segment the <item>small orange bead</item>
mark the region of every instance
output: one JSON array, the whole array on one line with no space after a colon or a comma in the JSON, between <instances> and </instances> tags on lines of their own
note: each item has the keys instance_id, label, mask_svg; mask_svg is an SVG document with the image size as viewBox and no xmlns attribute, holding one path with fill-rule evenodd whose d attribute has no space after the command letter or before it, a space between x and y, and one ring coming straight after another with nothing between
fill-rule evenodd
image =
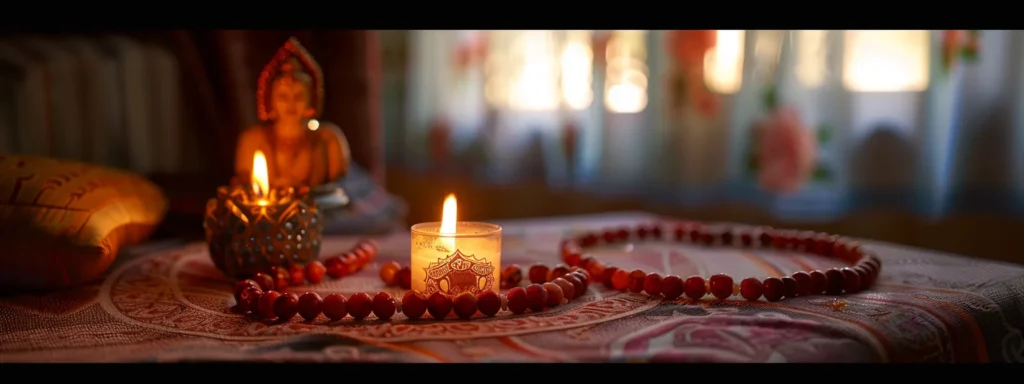
<instances>
[{"instance_id":1,"label":"small orange bead","mask_svg":"<svg viewBox=\"0 0 1024 384\"><path fill-rule=\"evenodd\" d=\"M577 250L563 251L563 261L569 265L574 265L572 266L578 265L581 261L581 253Z\"/></svg>"},{"instance_id":2,"label":"small orange bead","mask_svg":"<svg viewBox=\"0 0 1024 384\"><path fill-rule=\"evenodd\" d=\"M684 291L684 283L682 279L674 275L670 275L662 279L662 283L661 292L666 299L673 300L681 296Z\"/></svg>"},{"instance_id":3,"label":"small orange bead","mask_svg":"<svg viewBox=\"0 0 1024 384\"><path fill-rule=\"evenodd\" d=\"M327 275L335 279L342 278L346 272L346 268L340 257L334 256L336 257L331 257L326 260L325 263Z\"/></svg>"},{"instance_id":4,"label":"small orange bead","mask_svg":"<svg viewBox=\"0 0 1024 384\"><path fill-rule=\"evenodd\" d=\"M793 298L798 296L800 289L798 282L792 277L787 276L781 278L784 284L784 298Z\"/></svg>"},{"instance_id":5,"label":"small orange bead","mask_svg":"<svg viewBox=\"0 0 1024 384\"><path fill-rule=\"evenodd\" d=\"M283 290L288 287L290 282L291 276L287 268L281 267L274 267L272 271L272 276L274 279L275 285L274 289L279 291Z\"/></svg>"},{"instance_id":6,"label":"small orange bead","mask_svg":"<svg viewBox=\"0 0 1024 384\"><path fill-rule=\"evenodd\" d=\"M573 267L570 271L570 273L575 273L583 275L584 279L580 279L583 280L585 285L587 285L592 279L592 275L585 269L577 267Z\"/></svg>"},{"instance_id":7,"label":"small orange bead","mask_svg":"<svg viewBox=\"0 0 1024 384\"><path fill-rule=\"evenodd\" d=\"M660 294L662 290L662 277L656 273L649 273L645 278L643 286L645 292L649 295L656 296Z\"/></svg>"},{"instance_id":8,"label":"small orange bead","mask_svg":"<svg viewBox=\"0 0 1024 384\"><path fill-rule=\"evenodd\" d=\"M305 278L309 283L314 284L320 283L323 279L326 273L326 267L320 262L315 260L306 265L305 270Z\"/></svg>"},{"instance_id":9,"label":"small orange bead","mask_svg":"<svg viewBox=\"0 0 1024 384\"><path fill-rule=\"evenodd\" d=\"M561 287L563 298L570 300L575 297L575 287L568 281L563 278L558 278L551 282Z\"/></svg>"},{"instance_id":10,"label":"small orange bead","mask_svg":"<svg viewBox=\"0 0 1024 384\"><path fill-rule=\"evenodd\" d=\"M588 233L580 238L580 245L585 248L595 245L599 240L598 236L593 233Z\"/></svg>"},{"instance_id":11,"label":"small orange bead","mask_svg":"<svg viewBox=\"0 0 1024 384\"><path fill-rule=\"evenodd\" d=\"M828 280L824 272L819 270L815 270L809 273L810 281L806 290L807 294L812 295L819 295L825 290Z\"/></svg>"},{"instance_id":12,"label":"small orange bead","mask_svg":"<svg viewBox=\"0 0 1024 384\"><path fill-rule=\"evenodd\" d=\"M361 239L357 244L353 246L353 249L361 248L370 253L376 254L379 248L375 241L371 239L367 238L365 239Z\"/></svg>"},{"instance_id":13,"label":"small orange bead","mask_svg":"<svg viewBox=\"0 0 1024 384\"><path fill-rule=\"evenodd\" d=\"M248 285L243 290L243 291L236 296L236 302L238 309L243 312L253 311L257 309L252 306L253 300L253 296L257 296L262 295L263 291L256 285Z\"/></svg>"},{"instance_id":14,"label":"small orange bead","mask_svg":"<svg viewBox=\"0 0 1024 384\"><path fill-rule=\"evenodd\" d=\"M581 251L579 245L573 242L563 242L560 248L563 261L567 260L571 260L574 258L574 254L579 256Z\"/></svg>"},{"instance_id":15,"label":"small orange bead","mask_svg":"<svg viewBox=\"0 0 1024 384\"><path fill-rule=\"evenodd\" d=\"M242 303L242 301L239 297L245 289L252 287L260 288L259 284L255 281L250 279L246 279L238 282L235 286L234 291L234 295L237 303Z\"/></svg>"},{"instance_id":16,"label":"small orange bead","mask_svg":"<svg viewBox=\"0 0 1024 384\"><path fill-rule=\"evenodd\" d=\"M377 253L377 248L369 243L365 241L357 245L357 248L362 249L366 255L367 262L373 260Z\"/></svg>"},{"instance_id":17,"label":"small orange bead","mask_svg":"<svg viewBox=\"0 0 1024 384\"><path fill-rule=\"evenodd\" d=\"M724 300L733 294L733 279L729 275L723 274L716 274L711 276L708 282L711 294L720 300Z\"/></svg>"},{"instance_id":18,"label":"small orange bead","mask_svg":"<svg viewBox=\"0 0 1024 384\"><path fill-rule=\"evenodd\" d=\"M449 298L439 292L436 292L428 298L427 305L427 309L432 317L438 320L442 320L451 312L453 304Z\"/></svg>"},{"instance_id":19,"label":"small orange bead","mask_svg":"<svg viewBox=\"0 0 1024 384\"><path fill-rule=\"evenodd\" d=\"M564 297L564 293L558 284L549 282L542 285L547 292L547 300L545 305L549 307L553 307L557 306L561 304Z\"/></svg>"},{"instance_id":20,"label":"small orange bead","mask_svg":"<svg viewBox=\"0 0 1024 384\"><path fill-rule=\"evenodd\" d=\"M472 317L477 311L477 296L470 292L464 292L458 295L453 301L453 307L454 311L459 318L464 320Z\"/></svg>"},{"instance_id":21,"label":"small orange bead","mask_svg":"<svg viewBox=\"0 0 1024 384\"><path fill-rule=\"evenodd\" d=\"M603 283L604 273L606 267L602 262L597 261L590 264L587 268L587 270L594 282Z\"/></svg>"},{"instance_id":22,"label":"small orange bead","mask_svg":"<svg viewBox=\"0 0 1024 384\"><path fill-rule=\"evenodd\" d=\"M397 277L398 271L402 268L396 261L391 261L381 266L379 273L380 278L387 286L391 286L398 285Z\"/></svg>"},{"instance_id":23,"label":"small orange bead","mask_svg":"<svg viewBox=\"0 0 1024 384\"><path fill-rule=\"evenodd\" d=\"M541 264L536 264L531 267L528 273L528 277L531 283L536 284L541 284L547 281L547 278L549 271L548 267Z\"/></svg>"},{"instance_id":24,"label":"small orange bead","mask_svg":"<svg viewBox=\"0 0 1024 384\"><path fill-rule=\"evenodd\" d=\"M630 281L630 272L625 270L619 269L614 274L612 277L613 288L620 291L624 291L628 289Z\"/></svg>"},{"instance_id":25,"label":"small orange bead","mask_svg":"<svg viewBox=\"0 0 1024 384\"><path fill-rule=\"evenodd\" d=\"M374 297L372 303L372 312L379 320L388 320L396 313L396 303L393 297L389 294L385 292L379 292Z\"/></svg>"},{"instance_id":26,"label":"small orange bead","mask_svg":"<svg viewBox=\"0 0 1024 384\"><path fill-rule=\"evenodd\" d=\"M526 290L521 287L515 287L508 291L506 295L507 305L508 310L514 314L521 314L525 312L528 307Z\"/></svg>"},{"instance_id":27,"label":"small orange bead","mask_svg":"<svg viewBox=\"0 0 1024 384\"><path fill-rule=\"evenodd\" d=\"M299 297L294 293L286 293L278 297L274 302L274 313L281 322L287 321L293 318L298 312L298 307Z\"/></svg>"},{"instance_id":28,"label":"small orange bead","mask_svg":"<svg viewBox=\"0 0 1024 384\"><path fill-rule=\"evenodd\" d=\"M518 265L513 264L506 267L502 270L501 277L501 288L508 288L515 287L519 285L523 277L521 269Z\"/></svg>"},{"instance_id":29,"label":"small orange bead","mask_svg":"<svg viewBox=\"0 0 1024 384\"><path fill-rule=\"evenodd\" d=\"M241 308L251 312L254 314L258 314L259 299L263 295L263 291L262 291L257 288L250 287L243 292L242 296L245 300L244 308Z\"/></svg>"},{"instance_id":30,"label":"small orange bead","mask_svg":"<svg viewBox=\"0 0 1024 384\"><path fill-rule=\"evenodd\" d=\"M337 321L343 319L348 313L347 300L345 296L337 293L332 293L325 297L321 306L324 315L332 321Z\"/></svg>"},{"instance_id":31,"label":"small orange bead","mask_svg":"<svg viewBox=\"0 0 1024 384\"><path fill-rule=\"evenodd\" d=\"M573 299L581 296L586 293L584 286L578 277L574 274L567 274L561 277L572 285L574 289L574 294Z\"/></svg>"},{"instance_id":32,"label":"small orange bead","mask_svg":"<svg viewBox=\"0 0 1024 384\"><path fill-rule=\"evenodd\" d=\"M355 320L363 320L371 314L373 309L372 306L373 299L366 293L359 292L352 295L349 299L347 304L349 313Z\"/></svg>"},{"instance_id":33,"label":"small orange bead","mask_svg":"<svg viewBox=\"0 0 1024 384\"><path fill-rule=\"evenodd\" d=\"M530 284L526 289L527 306L533 311L542 311L547 301L547 291L539 284Z\"/></svg>"},{"instance_id":34,"label":"small orange bead","mask_svg":"<svg viewBox=\"0 0 1024 384\"><path fill-rule=\"evenodd\" d=\"M582 271L576 271L578 272L573 272L569 274L577 278L582 284L582 289L584 293L586 292L589 287L589 283L590 281L589 277L584 273L579 273Z\"/></svg>"},{"instance_id":35,"label":"small orange bead","mask_svg":"<svg viewBox=\"0 0 1024 384\"><path fill-rule=\"evenodd\" d=\"M402 300L403 313L410 319L419 319L427 310L427 298L422 293L415 291L408 291L404 296Z\"/></svg>"},{"instance_id":36,"label":"small orange bead","mask_svg":"<svg viewBox=\"0 0 1024 384\"><path fill-rule=\"evenodd\" d=\"M272 277L264 273L260 272L255 274L252 280L256 282L262 291L267 291L275 289L274 281Z\"/></svg>"},{"instance_id":37,"label":"small orange bead","mask_svg":"<svg viewBox=\"0 0 1024 384\"><path fill-rule=\"evenodd\" d=\"M842 268L840 271L842 272L844 279L844 290L848 293L855 293L859 291L861 286L861 280L860 276L854 269L850 268Z\"/></svg>"},{"instance_id":38,"label":"small orange bead","mask_svg":"<svg viewBox=\"0 0 1024 384\"><path fill-rule=\"evenodd\" d=\"M633 271L629 275L629 283L628 287L629 291L636 293L642 292L644 288L644 284L647 274L643 271L638 269Z\"/></svg>"},{"instance_id":39,"label":"small orange bead","mask_svg":"<svg viewBox=\"0 0 1024 384\"><path fill-rule=\"evenodd\" d=\"M319 316L322 310L322 305L323 301L320 295L314 292L308 292L299 297L298 306L299 315L307 321L313 321Z\"/></svg>"},{"instance_id":40,"label":"small orange bead","mask_svg":"<svg viewBox=\"0 0 1024 384\"><path fill-rule=\"evenodd\" d=\"M707 288L705 280L699 276L691 276L685 280L685 284L684 291L686 296L691 299L696 300L703 298L707 292Z\"/></svg>"},{"instance_id":41,"label":"small orange bead","mask_svg":"<svg viewBox=\"0 0 1024 384\"><path fill-rule=\"evenodd\" d=\"M264 319L268 320L273 319L277 316L274 312L274 302L282 295L276 291L266 291L259 299L257 310L257 314Z\"/></svg>"},{"instance_id":42,"label":"small orange bead","mask_svg":"<svg viewBox=\"0 0 1024 384\"><path fill-rule=\"evenodd\" d=\"M768 277L763 282L763 295L766 300L770 302L774 302L780 300L784 297L784 290L785 292L784 282L780 279L776 277Z\"/></svg>"},{"instance_id":43,"label":"small orange bead","mask_svg":"<svg viewBox=\"0 0 1024 384\"><path fill-rule=\"evenodd\" d=\"M411 269L407 266L401 268L397 273L397 280L400 287L404 289L411 289Z\"/></svg>"},{"instance_id":44,"label":"small orange bead","mask_svg":"<svg viewBox=\"0 0 1024 384\"><path fill-rule=\"evenodd\" d=\"M345 274L350 275L358 272L362 265L359 260L357 256L353 253L350 252L343 255L342 260L344 264L345 268Z\"/></svg>"},{"instance_id":45,"label":"small orange bead","mask_svg":"<svg viewBox=\"0 0 1024 384\"><path fill-rule=\"evenodd\" d=\"M757 301L762 295L764 291L764 286L761 280L751 277L741 280L740 289L741 296L748 301Z\"/></svg>"},{"instance_id":46,"label":"small orange bead","mask_svg":"<svg viewBox=\"0 0 1024 384\"><path fill-rule=\"evenodd\" d=\"M797 282L798 288L797 296L805 296L810 292L811 288L811 277L807 272L799 271L792 274L791 277Z\"/></svg>"},{"instance_id":47,"label":"small orange bead","mask_svg":"<svg viewBox=\"0 0 1024 384\"><path fill-rule=\"evenodd\" d=\"M615 231L612 229L607 229L609 230L605 230L602 234L602 240L606 243L611 244L616 242L617 238Z\"/></svg>"},{"instance_id":48,"label":"small orange bead","mask_svg":"<svg viewBox=\"0 0 1024 384\"><path fill-rule=\"evenodd\" d=\"M290 275L290 282L289 282L291 286L298 286L303 284L306 280L305 270L302 266L296 265L291 265L288 270Z\"/></svg>"},{"instance_id":49,"label":"small orange bead","mask_svg":"<svg viewBox=\"0 0 1024 384\"><path fill-rule=\"evenodd\" d=\"M833 268L826 271L825 275L828 279L825 290L827 295L837 295L841 294L844 287L845 287L844 276L840 270L836 268Z\"/></svg>"},{"instance_id":50,"label":"small orange bead","mask_svg":"<svg viewBox=\"0 0 1024 384\"><path fill-rule=\"evenodd\" d=\"M601 280L605 287L611 289L615 289L613 282L613 278L615 274L619 269L615 267L606 267L602 274Z\"/></svg>"},{"instance_id":51,"label":"small orange bead","mask_svg":"<svg viewBox=\"0 0 1024 384\"><path fill-rule=\"evenodd\" d=\"M486 316L493 316L500 311L502 304L501 297L493 291L489 290L480 292L477 296L477 307L480 312Z\"/></svg>"},{"instance_id":52,"label":"small orange bead","mask_svg":"<svg viewBox=\"0 0 1024 384\"><path fill-rule=\"evenodd\" d=\"M561 277L569 273L570 271L569 267L565 265L559 265L549 270L546 281L552 281L557 278Z\"/></svg>"},{"instance_id":53,"label":"small orange bead","mask_svg":"<svg viewBox=\"0 0 1024 384\"><path fill-rule=\"evenodd\" d=\"M351 250L351 251L356 257L358 264L363 265L369 261L370 257L369 253L365 249L358 245Z\"/></svg>"}]
</instances>

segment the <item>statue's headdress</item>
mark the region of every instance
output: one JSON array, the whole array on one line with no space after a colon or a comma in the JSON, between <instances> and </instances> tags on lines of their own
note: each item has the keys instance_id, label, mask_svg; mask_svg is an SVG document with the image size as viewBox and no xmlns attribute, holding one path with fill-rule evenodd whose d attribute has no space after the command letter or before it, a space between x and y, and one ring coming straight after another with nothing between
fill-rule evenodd
<instances>
[{"instance_id":1,"label":"statue's headdress","mask_svg":"<svg viewBox=\"0 0 1024 384\"><path fill-rule=\"evenodd\" d=\"M319 117L323 108L323 75L320 66L296 38L292 37L278 50L272 59L264 68L259 77L257 87L257 106L258 116L261 121L271 121L270 109L271 101L271 88L272 82L283 74L298 71L304 72L311 77L310 92L310 105L313 109L314 115L309 117Z\"/></svg>"}]
</instances>

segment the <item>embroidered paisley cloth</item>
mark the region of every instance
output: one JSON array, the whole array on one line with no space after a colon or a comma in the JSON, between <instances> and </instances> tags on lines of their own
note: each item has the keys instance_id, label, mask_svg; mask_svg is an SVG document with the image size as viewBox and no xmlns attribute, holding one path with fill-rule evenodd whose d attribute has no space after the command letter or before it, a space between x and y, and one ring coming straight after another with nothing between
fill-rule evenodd
<instances>
[{"instance_id":1,"label":"embroidered paisley cloth","mask_svg":"<svg viewBox=\"0 0 1024 384\"><path fill-rule=\"evenodd\" d=\"M215 270L202 242L154 249L140 248L122 257L102 281L78 288L45 294L0 297L0 362L295 361L456 362L605 362L632 361L735 362L1024 362L1024 267L865 241L883 260L883 271L873 290L841 297L844 307L827 296L798 297L773 303L737 301L664 302L638 294L612 292L595 283L586 295L569 304L535 314L508 315L464 321L407 321L400 313L390 322L344 320L328 324L324 317L311 324L297 318L279 325L267 325L231 312L233 284ZM727 273L737 278L787 275L795 271L839 266L839 260L771 251L713 248L664 242L599 248L592 255L620 267L682 276ZM503 223L503 264L557 263L558 240L570 232L649 222L655 216L627 213L509 222ZM386 291L400 297L402 290L384 287L377 274L379 261L396 260L407 265L410 244L407 232L380 237L381 251L375 262L357 275L302 288L323 294ZM353 237L334 237L325 242L324 257L343 251L359 240Z\"/></svg>"}]
</instances>

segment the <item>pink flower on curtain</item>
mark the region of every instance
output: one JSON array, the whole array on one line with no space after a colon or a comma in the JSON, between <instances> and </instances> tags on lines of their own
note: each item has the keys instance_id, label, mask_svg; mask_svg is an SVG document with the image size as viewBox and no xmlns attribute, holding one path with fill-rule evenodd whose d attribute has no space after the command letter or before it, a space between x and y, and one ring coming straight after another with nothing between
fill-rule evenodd
<instances>
[{"instance_id":1,"label":"pink flower on curtain","mask_svg":"<svg viewBox=\"0 0 1024 384\"><path fill-rule=\"evenodd\" d=\"M811 133L803 123L796 109L786 106L773 110L755 125L759 185L768 191L786 194L798 191L811 177L815 169L817 156L817 142Z\"/></svg>"},{"instance_id":2,"label":"pink flower on curtain","mask_svg":"<svg viewBox=\"0 0 1024 384\"><path fill-rule=\"evenodd\" d=\"M455 48L455 54L454 65L459 70L464 70L484 60L486 56L488 48L488 43L487 36L483 33L478 31L470 34L460 39Z\"/></svg>"},{"instance_id":3,"label":"pink flower on curtain","mask_svg":"<svg viewBox=\"0 0 1024 384\"><path fill-rule=\"evenodd\" d=\"M970 63L978 59L980 47L980 30L943 30L941 44L943 68L947 71L956 67L960 61L965 60Z\"/></svg>"}]
</instances>

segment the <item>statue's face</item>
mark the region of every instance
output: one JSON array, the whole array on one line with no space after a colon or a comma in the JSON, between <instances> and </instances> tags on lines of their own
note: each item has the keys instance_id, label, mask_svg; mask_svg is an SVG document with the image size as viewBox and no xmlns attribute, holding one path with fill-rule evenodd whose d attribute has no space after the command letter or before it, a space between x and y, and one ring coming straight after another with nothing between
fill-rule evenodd
<instances>
[{"instance_id":1,"label":"statue's face","mask_svg":"<svg viewBox=\"0 0 1024 384\"><path fill-rule=\"evenodd\" d=\"M309 93L307 87L302 83L289 78L285 78L274 81L271 88L272 105L277 116L277 119L288 121L300 121L304 116L305 111L309 108Z\"/></svg>"}]
</instances>

